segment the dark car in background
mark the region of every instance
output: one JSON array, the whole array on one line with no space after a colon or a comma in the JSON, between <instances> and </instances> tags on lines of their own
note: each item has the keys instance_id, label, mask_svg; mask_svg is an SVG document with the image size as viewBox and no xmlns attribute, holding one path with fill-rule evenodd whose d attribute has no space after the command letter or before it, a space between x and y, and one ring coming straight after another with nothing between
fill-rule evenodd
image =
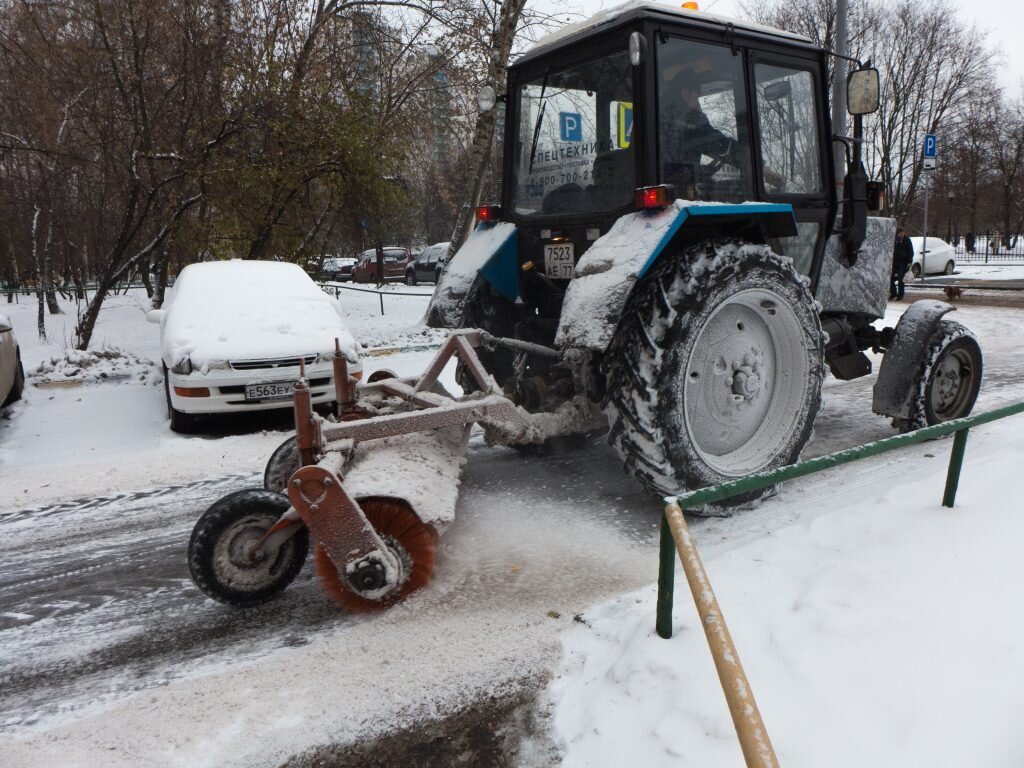
<instances>
[{"instance_id":1,"label":"dark car in background","mask_svg":"<svg viewBox=\"0 0 1024 768\"><path fill-rule=\"evenodd\" d=\"M411 286L421 282L431 282L436 283L439 279L445 263L446 263L449 246L448 241L428 246L407 265L405 273L405 283Z\"/></svg>"},{"instance_id":2,"label":"dark car in background","mask_svg":"<svg viewBox=\"0 0 1024 768\"><path fill-rule=\"evenodd\" d=\"M407 248L398 246L388 246L383 249L384 281L399 281L405 279L406 267L410 259L410 253ZM377 249L369 249L360 254L357 262L352 271L352 278L355 283L378 283L377 268Z\"/></svg>"},{"instance_id":3,"label":"dark car in background","mask_svg":"<svg viewBox=\"0 0 1024 768\"><path fill-rule=\"evenodd\" d=\"M352 278L352 271L358 260L353 257L331 257L324 260L320 273L321 280L338 281L350 281Z\"/></svg>"}]
</instances>

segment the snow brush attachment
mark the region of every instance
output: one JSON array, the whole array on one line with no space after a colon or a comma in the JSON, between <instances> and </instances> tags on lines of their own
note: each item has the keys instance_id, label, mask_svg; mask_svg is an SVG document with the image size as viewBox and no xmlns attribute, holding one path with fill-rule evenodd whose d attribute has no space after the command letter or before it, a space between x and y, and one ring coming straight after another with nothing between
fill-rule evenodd
<instances>
[{"instance_id":1,"label":"snow brush attachment","mask_svg":"<svg viewBox=\"0 0 1024 768\"><path fill-rule=\"evenodd\" d=\"M366 611L387 607L430 581L434 568L437 537L432 527L423 523L406 501L388 498L368 498L360 505L345 490L336 474L324 466L303 466L292 475L288 489L289 500L308 527L316 544L317 573L325 590L341 607L355 611Z\"/></svg>"},{"instance_id":2,"label":"snow brush attachment","mask_svg":"<svg viewBox=\"0 0 1024 768\"><path fill-rule=\"evenodd\" d=\"M360 506L367 520L388 547L402 562L404 581L393 591L379 599L368 599L348 585L324 547L317 545L315 552L315 568L322 587L341 609L353 612L369 612L381 610L399 601L430 582L435 566L438 535L433 527L421 521L409 505L404 500L385 498L360 499Z\"/></svg>"}]
</instances>

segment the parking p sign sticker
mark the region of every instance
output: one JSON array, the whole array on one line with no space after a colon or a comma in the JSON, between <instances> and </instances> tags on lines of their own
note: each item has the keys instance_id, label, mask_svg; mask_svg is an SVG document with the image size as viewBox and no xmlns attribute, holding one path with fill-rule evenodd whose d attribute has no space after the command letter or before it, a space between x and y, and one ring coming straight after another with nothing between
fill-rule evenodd
<instances>
[{"instance_id":1,"label":"parking p sign sticker","mask_svg":"<svg viewBox=\"0 0 1024 768\"><path fill-rule=\"evenodd\" d=\"M561 112L559 121L560 127L560 139L564 142L578 143L583 141L582 132L582 121L581 114L577 113Z\"/></svg>"}]
</instances>

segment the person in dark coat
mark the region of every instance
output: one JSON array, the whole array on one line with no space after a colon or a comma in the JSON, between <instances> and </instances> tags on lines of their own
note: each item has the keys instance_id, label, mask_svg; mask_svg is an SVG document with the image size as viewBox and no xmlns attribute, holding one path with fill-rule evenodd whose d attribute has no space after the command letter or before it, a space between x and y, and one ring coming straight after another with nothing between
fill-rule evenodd
<instances>
[{"instance_id":1,"label":"person in dark coat","mask_svg":"<svg viewBox=\"0 0 1024 768\"><path fill-rule=\"evenodd\" d=\"M897 230L894 246L890 291L890 299L903 300L905 291L904 276L911 267L914 253L913 245L904 229L900 226Z\"/></svg>"}]
</instances>

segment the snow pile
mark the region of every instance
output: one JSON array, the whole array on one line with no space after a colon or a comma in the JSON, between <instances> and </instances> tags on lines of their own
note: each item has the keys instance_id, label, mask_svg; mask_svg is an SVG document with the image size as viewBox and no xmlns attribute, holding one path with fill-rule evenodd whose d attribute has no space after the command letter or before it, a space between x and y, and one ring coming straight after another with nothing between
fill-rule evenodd
<instances>
[{"instance_id":1,"label":"snow pile","mask_svg":"<svg viewBox=\"0 0 1024 768\"><path fill-rule=\"evenodd\" d=\"M1016 640L1024 630L1024 616L1010 606L1020 604L1024 564L1017 551L1024 525L1015 493L1024 447L1019 416L973 432L955 509L940 507L944 461L920 481L875 488L864 498L831 499L831 507L803 517L797 524L724 551L712 540L702 540L705 564L782 766L942 765L1019 766L1024 755L1024 736L1012 714L1024 709L1024 654ZM742 757L706 642L681 567L677 565L673 639L665 641L654 634L655 590L653 586L593 608L565 635L562 668L552 687L555 729L566 751L564 766L610 766L741 765ZM951 441L928 446L945 459Z\"/></svg>"},{"instance_id":2,"label":"snow pile","mask_svg":"<svg viewBox=\"0 0 1024 768\"><path fill-rule=\"evenodd\" d=\"M141 356L114 348L106 348L93 351L67 350L62 357L51 357L27 373L29 380L36 385L54 383L94 383L104 381L132 381L158 384L162 383L162 372L154 362Z\"/></svg>"}]
</instances>

